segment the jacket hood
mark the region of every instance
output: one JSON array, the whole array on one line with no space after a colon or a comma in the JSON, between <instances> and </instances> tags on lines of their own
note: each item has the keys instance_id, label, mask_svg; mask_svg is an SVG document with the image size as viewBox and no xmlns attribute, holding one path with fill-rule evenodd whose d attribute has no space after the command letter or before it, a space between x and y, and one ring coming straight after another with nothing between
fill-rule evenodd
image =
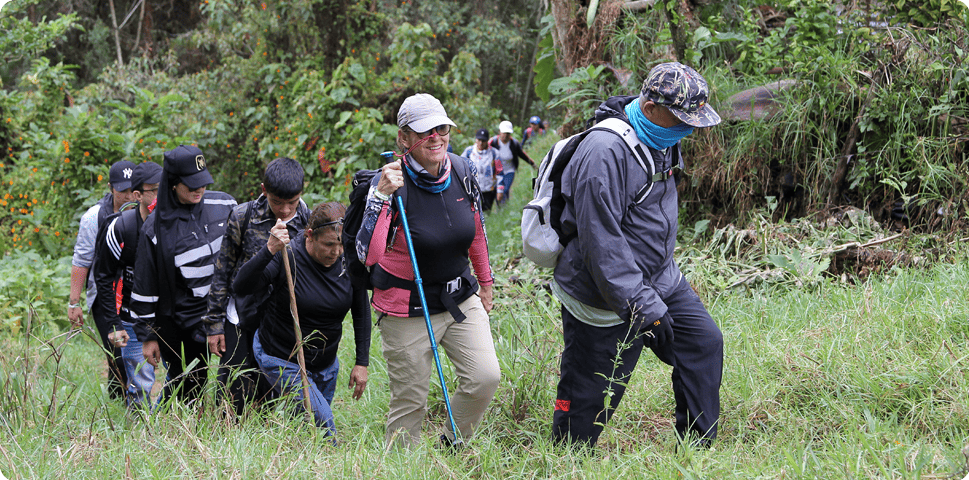
<instances>
[{"instance_id":1,"label":"jacket hood","mask_svg":"<svg viewBox=\"0 0 969 480\"><path fill-rule=\"evenodd\" d=\"M202 207L202 202L195 204L181 204L178 200L174 188L177 184L177 178L173 178L173 175L166 171L161 180L157 197L156 198L157 203L156 208L160 223L162 227L167 228L180 218L185 219L191 218L192 214L198 214Z\"/></svg>"},{"instance_id":2,"label":"jacket hood","mask_svg":"<svg viewBox=\"0 0 969 480\"><path fill-rule=\"evenodd\" d=\"M597 123L608 118L618 118L628 123L628 119L624 110L627 105L638 98L638 95L632 95L628 96L615 96L609 98L596 109L594 120Z\"/></svg>"}]
</instances>

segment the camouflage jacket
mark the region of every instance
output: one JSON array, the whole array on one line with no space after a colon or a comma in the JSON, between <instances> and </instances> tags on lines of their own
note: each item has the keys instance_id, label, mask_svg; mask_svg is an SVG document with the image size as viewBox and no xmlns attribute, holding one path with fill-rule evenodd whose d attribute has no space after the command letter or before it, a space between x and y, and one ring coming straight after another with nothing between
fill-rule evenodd
<instances>
[{"instance_id":1,"label":"camouflage jacket","mask_svg":"<svg viewBox=\"0 0 969 480\"><path fill-rule=\"evenodd\" d=\"M215 263L215 270L210 291L207 298L207 314L202 318L207 336L224 334L224 323L227 318L226 313L231 297L235 297L236 306L240 317L254 314L260 305L268 296L268 292L249 296L234 296L230 288L235 276L242 266L265 246L269 237L269 231L275 224L276 218L269 206L267 196L261 195L255 200L240 204L231 210L219 255ZM301 200L295 216L288 223L291 238L295 238L296 234L305 228L311 212L305 203ZM241 232L250 203L252 207L248 226L245 232ZM246 328L254 330L257 326L246 324Z\"/></svg>"}]
</instances>

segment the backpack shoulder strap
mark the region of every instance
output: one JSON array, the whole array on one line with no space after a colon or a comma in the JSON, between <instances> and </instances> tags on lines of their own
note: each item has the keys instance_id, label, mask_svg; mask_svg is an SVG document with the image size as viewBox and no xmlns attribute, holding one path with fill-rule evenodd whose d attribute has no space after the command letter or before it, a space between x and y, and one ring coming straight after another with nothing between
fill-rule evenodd
<instances>
[{"instance_id":1,"label":"backpack shoulder strap","mask_svg":"<svg viewBox=\"0 0 969 480\"><path fill-rule=\"evenodd\" d=\"M644 186L638 191L634 199L634 203L638 204L645 200L656 182L663 179L663 172L656 172L655 164L648 148L640 142L632 126L626 122L617 118L613 117L599 122L590 130L605 130L610 131L618 135L622 139L633 154L641 168L643 169L647 176L648 180Z\"/></svg>"},{"instance_id":2,"label":"backpack shoulder strap","mask_svg":"<svg viewBox=\"0 0 969 480\"><path fill-rule=\"evenodd\" d=\"M136 210L133 216L133 222L125 215L120 216L118 221L122 223L121 227L125 241L125 245L122 249L122 260L124 264L133 266L135 263L135 259L138 243L138 235L140 228L140 213Z\"/></svg>"},{"instance_id":3,"label":"backpack shoulder strap","mask_svg":"<svg viewBox=\"0 0 969 480\"><path fill-rule=\"evenodd\" d=\"M449 154L452 167L452 172L457 174L460 183L468 199L476 205L478 205L479 198L476 194L477 190L476 185L472 180L470 173L470 166L468 160L455 154Z\"/></svg>"},{"instance_id":4,"label":"backpack shoulder strap","mask_svg":"<svg viewBox=\"0 0 969 480\"><path fill-rule=\"evenodd\" d=\"M246 212L240 231L240 241L237 247L237 258L242 258L244 251L245 235L249 226L252 214L254 201L248 201L247 204Z\"/></svg>"}]
</instances>

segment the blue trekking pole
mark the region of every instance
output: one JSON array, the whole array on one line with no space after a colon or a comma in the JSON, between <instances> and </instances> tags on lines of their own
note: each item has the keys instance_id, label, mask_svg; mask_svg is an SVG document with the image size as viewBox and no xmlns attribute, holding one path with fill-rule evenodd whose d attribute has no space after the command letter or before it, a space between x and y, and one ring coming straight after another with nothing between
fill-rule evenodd
<instances>
[{"instance_id":1,"label":"blue trekking pole","mask_svg":"<svg viewBox=\"0 0 969 480\"><path fill-rule=\"evenodd\" d=\"M429 316L425 295L414 249L408 222L401 196L395 195L398 209L401 217L403 229L414 274L416 284L427 329L429 340L442 389L449 422L455 438L451 445L457 447L464 443L460 440L458 430L455 424L445 379L431 322ZM384 152L380 155L389 163L395 152Z\"/></svg>"}]
</instances>

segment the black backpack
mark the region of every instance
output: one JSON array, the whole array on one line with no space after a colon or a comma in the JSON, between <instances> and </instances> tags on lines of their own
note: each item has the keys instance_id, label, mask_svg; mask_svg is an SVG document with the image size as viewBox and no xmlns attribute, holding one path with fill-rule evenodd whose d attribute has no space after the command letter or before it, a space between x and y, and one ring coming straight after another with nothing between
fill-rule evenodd
<instances>
[{"instance_id":1,"label":"black backpack","mask_svg":"<svg viewBox=\"0 0 969 480\"><path fill-rule=\"evenodd\" d=\"M374 170L365 170L356 171L353 178L351 191L349 195L349 205L344 214L341 242L343 245L347 272L354 287L372 290L371 273L364 263L364 259L358 257L356 249L356 236L361 226L366 208L366 200L373 179L381 173L380 169ZM480 191L475 180L471 174L469 161L455 154L449 153L452 167L452 173L456 174L467 197L478 211L480 211ZM392 225L398 225L400 221L396 201L392 196L390 208L393 213ZM406 207L407 180L393 195L400 197ZM391 228L388 236L392 236L395 229ZM394 240L388 237L388 245ZM384 157L385 161L389 158L385 152Z\"/></svg>"}]
</instances>

